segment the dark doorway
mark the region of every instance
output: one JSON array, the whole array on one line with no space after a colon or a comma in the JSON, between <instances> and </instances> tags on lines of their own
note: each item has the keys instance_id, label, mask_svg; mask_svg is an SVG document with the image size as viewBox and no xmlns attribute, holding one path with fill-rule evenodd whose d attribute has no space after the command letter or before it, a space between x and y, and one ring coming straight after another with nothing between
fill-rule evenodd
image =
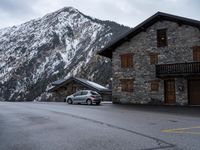
<instances>
[{"instance_id":1,"label":"dark doorway","mask_svg":"<svg viewBox=\"0 0 200 150\"><path fill-rule=\"evenodd\" d=\"M189 80L188 83L189 89L188 87L189 91L188 91L189 93L189 104L192 105L200 105L200 80Z\"/></svg>"}]
</instances>

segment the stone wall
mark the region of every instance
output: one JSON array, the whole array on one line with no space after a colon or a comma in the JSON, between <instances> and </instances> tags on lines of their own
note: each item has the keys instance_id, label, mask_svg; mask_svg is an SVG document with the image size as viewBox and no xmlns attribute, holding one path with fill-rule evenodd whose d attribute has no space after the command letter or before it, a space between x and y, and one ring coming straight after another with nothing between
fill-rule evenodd
<instances>
[{"instance_id":1,"label":"stone wall","mask_svg":"<svg viewBox=\"0 0 200 150\"><path fill-rule=\"evenodd\" d=\"M175 83L176 93L176 97L177 95L176 99L177 103L181 105L185 105L188 104L188 95L187 84L187 80L183 78L176 78L175 82L176 84Z\"/></svg>"},{"instance_id":2,"label":"stone wall","mask_svg":"<svg viewBox=\"0 0 200 150\"><path fill-rule=\"evenodd\" d=\"M166 21L161 21L154 24L148 28L145 32L141 32L131 39L131 40L124 43L120 46L113 52L112 63L112 71L113 81L112 85L113 89L112 93L113 95L113 103L131 103L148 104L146 103L160 104L164 103L164 80L156 78L155 71L155 65L150 65L150 58L149 53L158 53L158 63L161 64L172 63L189 62L193 61L193 51L192 47L195 46L200 45L200 31L198 28L186 25L180 25L174 22ZM183 78L175 78L176 90L176 98L177 104L187 104L187 98L188 100L187 91L187 80ZM133 60L134 62L134 68L125 69L121 68L120 54L130 53L130 52L134 54ZM163 29L165 28L167 29L168 47L157 48L157 29ZM134 92L121 92L121 86L120 79L124 78L134 78ZM153 93L150 88L150 80L160 80L159 91ZM181 86L184 87L182 92L180 89Z\"/></svg>"}]
</instances>

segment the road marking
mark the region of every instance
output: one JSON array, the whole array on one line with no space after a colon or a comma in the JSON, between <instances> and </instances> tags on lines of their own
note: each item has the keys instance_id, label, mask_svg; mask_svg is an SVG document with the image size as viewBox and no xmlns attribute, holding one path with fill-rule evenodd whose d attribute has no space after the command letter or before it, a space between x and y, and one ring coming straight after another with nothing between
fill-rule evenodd
<instances>
[{"instance_id":1,"label":"road marking","mask_svg":"<svg viewBox=\"0 0 200 150\"><path fill-rule=\"evenodd\" d=\"M195 131L187 131L189 130L196 129L200 129L200 126L195 126L193 127L183 128L169 129L161 130L161 132L172 133L182 133L182 134L186 133L187 134L191 134L200 135L200 131L195 132L197 131L193 132Z\"/></svg>"}]
</instances>

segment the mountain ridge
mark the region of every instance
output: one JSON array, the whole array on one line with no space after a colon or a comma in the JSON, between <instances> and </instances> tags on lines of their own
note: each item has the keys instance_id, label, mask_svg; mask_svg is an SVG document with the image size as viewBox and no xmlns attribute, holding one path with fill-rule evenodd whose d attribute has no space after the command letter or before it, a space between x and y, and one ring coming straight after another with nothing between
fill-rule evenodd
<instances>
[{"instance_id":1,"label":"mountain ridge","mask_svg":"<svg viewBox=\"0 0 200 150\"><path fill-rule=\"evenodd\" d=\"M0 100L17 101L28 101L36 99L41 100L47 100L51 99L51 94L45 92L52 82L70 75L82 77L92 80L97 81L102 84L108 84L108 81L111 76L111 61L96 55L96 52L121 34L128 31L130 28L123 26L111 21L102 21L98 19L87 16L72 7L63 7L63 8L52 13L49 13L40 18L34 19L16 26L0 29L0 87L1 85L0 94ZM107 72L107 74L102 76L103 72Z\"/></svg>"}]
</instances>

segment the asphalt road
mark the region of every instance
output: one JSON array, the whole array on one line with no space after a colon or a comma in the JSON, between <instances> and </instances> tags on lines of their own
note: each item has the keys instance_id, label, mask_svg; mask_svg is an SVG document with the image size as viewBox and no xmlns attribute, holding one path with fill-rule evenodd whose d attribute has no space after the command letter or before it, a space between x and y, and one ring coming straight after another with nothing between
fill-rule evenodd
<instances>
[{"instance_id":1,"label":"asphalt road","mask_svg":"<svg viewBox=\"0 0 200 150\"><path fill-rule=\"evenodd\" d=\"M0 102L0 150L139 150L182 150L200 150L200 108L169 107L147 106L129 106L121 105L103 104L99 106L75 105L68 105L65 103L44 103L30 102L22 103Z\"/></svg>"}]
</instances>

